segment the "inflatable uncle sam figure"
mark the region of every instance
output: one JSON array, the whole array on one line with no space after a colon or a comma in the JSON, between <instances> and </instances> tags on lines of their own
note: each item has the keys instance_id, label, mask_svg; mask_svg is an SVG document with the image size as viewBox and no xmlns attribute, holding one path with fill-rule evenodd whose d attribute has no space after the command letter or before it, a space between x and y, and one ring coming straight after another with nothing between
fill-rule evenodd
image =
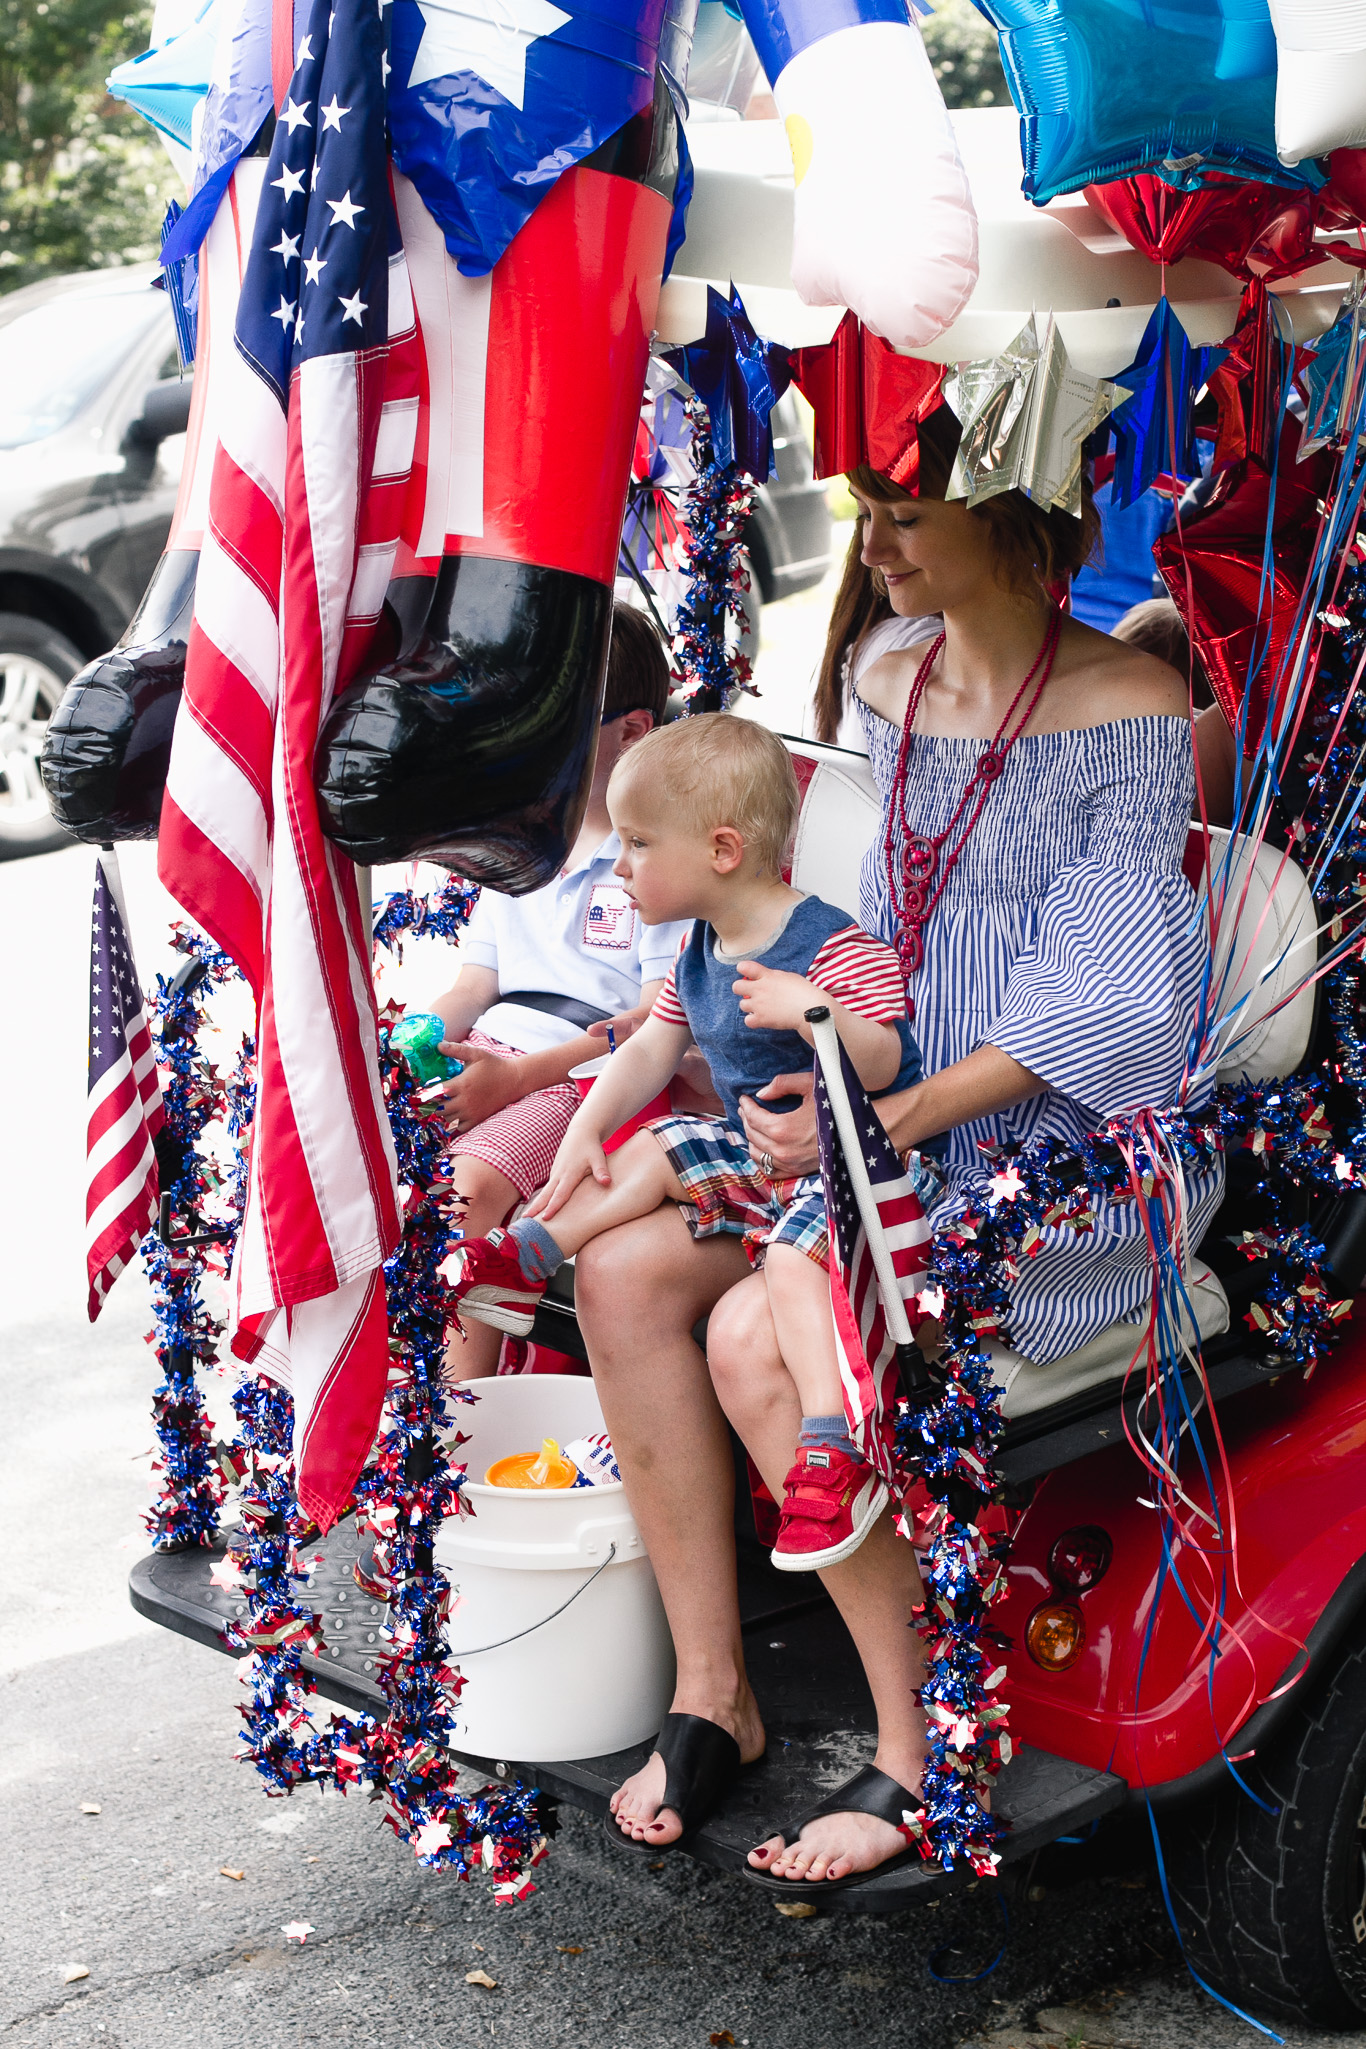
<instances>
[{"instance_id":1,"label":"inflatable uncle sam figure","mask_svg":"<svg viewBox=\"0 0 1366 2049\"><path fill-rule=\"evenodd\" d=\"M300 1501L323 1528L340 1512L372 1443L388 1369L383 1264L400 1236L394 1155L376 1071L377 1025L355 864L428 856L475 880L520 893L554 876L578 827L594 755L622 519L662 282L682 237L691 178L681 115L698 0L211 0L207 10L111 81L187 152L189 200L162 253L196 365L188 450L169 546L124 644L76 677L50 727L43 772L56 814L87 840L160 836L159 873L173 896L244 970L258 998L259 1085L246 1208L233 1268L233 1351L293 1389ZM744 17L787 127L796 179L793 281L806 301L847 306L892 343L923 347L961 312L976 279L976 224L947 116L906 0L744 0Z\"/></svg>"},{"instance_id":2,"label":"inflatable uncle sam figure","mask_svg":"<svg viewBox=\"0 0 1366 2049\"><path fill-rule=\"evenodd\" d=\"M392 187L423 360L413 443L416 471L386 597L374 675L355 679L328 719L318 773L325 830L361 862L429 853L500 887L533 887L557 866L591 752L622 515L658 290L680 243L691 180L681 120L697 0L600 0L581 13L554 0L382 0ZM111 86L193 151L191 202L163 252L168 262L201 248L198 363L190 456L167 556L117 659L99 664L100 690L74 692L49 751L48 783L59 812L83 838L155 834L220 409L218 341L231 327L275 110L301 145L314 133L289 91L309 11L288 1L216 0L193 25L114 74ZM851 307L872 331L901 346L924 347L962 312L976 279L976 225L965 175L921 36L900 0L744 0L743 15L787 128L796 178L792 283L806 303ZM324 275L299 277L304 318Z\"/></svg>"}]
</instances>

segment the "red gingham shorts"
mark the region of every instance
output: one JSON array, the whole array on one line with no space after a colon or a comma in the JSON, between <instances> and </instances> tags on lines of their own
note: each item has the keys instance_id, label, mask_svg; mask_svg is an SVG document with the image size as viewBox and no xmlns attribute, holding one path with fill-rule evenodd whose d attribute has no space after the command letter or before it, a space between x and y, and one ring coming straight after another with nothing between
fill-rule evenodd
<instances>
[{"instance_id":1,"label":"red gingham shorts","mask_svg":"<svg viewBox=\"0 0 1366 2049\"><path fill-rule=\"evenodd\" d=\"M451 1157L466 1156L481 1159L503 1175L526 1201L547 1181L558 1147L582 1099L574 1082L564 1082L532 1093L508 1105L470 1129L458 1132L450 1141L448 1150ZM518 1051L475 1029L466 1034L466 1042L506 1058L518 1058Z\"/></svg>"}]
</instances>

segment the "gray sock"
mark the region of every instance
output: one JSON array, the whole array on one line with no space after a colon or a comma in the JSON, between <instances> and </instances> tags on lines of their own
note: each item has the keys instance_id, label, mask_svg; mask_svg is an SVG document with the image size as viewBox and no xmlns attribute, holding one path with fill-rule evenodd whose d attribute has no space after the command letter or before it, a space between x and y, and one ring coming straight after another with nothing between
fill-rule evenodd
<instances>
[{"instance_id":1,"label":"gray sock","mask_svg":"<svg viewBox=\"0 0 1366 2049\"><path fill-rule=\"evenodd\" d=\"M849 1433L847 1418L844 1411L829 1415L803 1416L797 1447L828 1447L854 1459L862 1459L862 1455Z\"/></svg>"},{"instance_id":2,"label":"gray sock","mask_svg":"<svg viewBox=\"0 0 1366 2049\"><path fill-rule=\"evenodd\" d=\"M514 1241L522 1274L531 1283L546 1283L564 1263L565 1255L551 1233L538 1219L523 1216L508 1227L508 1236Z\"/></svg>"}]
</instances>

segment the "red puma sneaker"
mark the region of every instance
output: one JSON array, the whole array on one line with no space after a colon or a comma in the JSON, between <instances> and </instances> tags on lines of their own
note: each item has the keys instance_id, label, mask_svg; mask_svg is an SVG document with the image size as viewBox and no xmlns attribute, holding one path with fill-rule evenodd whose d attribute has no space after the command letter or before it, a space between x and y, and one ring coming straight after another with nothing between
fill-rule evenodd
<instances>
[{"instance_id":1,"label":"red puma sneaker","mask_svg":"<svg viewBox=\"0 0 1366 2049\"><path fill-rule=\"evenodd\" d=\"M772 1553L772 1565L783 1571L811 1571L838 1564L855 1552L890 1499L888 1488L872 1466L826 1445L799 1447L798 1457L785 1480L778 1537Z\"/></svg>"},{"instance_id":2,"label":"red puma sneaker","mask_svg":"<svg viewBox=\"0 0 1366 2049\"><path fill-rule=\"evenodd\" d=\"M532 1332L535 1314L548 1284L528 1281L521 1269L514 1240L500 1227L485 1236L455 1245L438 1270L454 1292L460 1313L515 1337L524 1338Z\"/></svg>"}]
</instances>

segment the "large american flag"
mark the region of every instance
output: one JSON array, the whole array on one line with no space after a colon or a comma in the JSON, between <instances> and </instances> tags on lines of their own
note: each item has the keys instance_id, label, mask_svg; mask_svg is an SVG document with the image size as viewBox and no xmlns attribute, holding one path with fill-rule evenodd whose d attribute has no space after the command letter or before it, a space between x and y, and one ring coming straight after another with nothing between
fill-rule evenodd
<instances>
[{"instance_id":1,"label":"large american flag","mask_svg":"<svg viewBox=\"0 0 1366 2049\"><path fill-rule=\"evenodd\" d=\"M160 875L171 893L232 956L253 984L259 1008L259 1088L246 1211L234 1267L233 1351L293 1389L299 1499L324 1529L344 1507L373 1439L388 1370L382 1263L399 1238L395 1162L378 1080L369 941L353 866L322 837L311 774L317 734L334 695L357 671L371 643L394 561L417 426L420 362L411 295L392 204L385 140L386 30L377 0L314 0L264 171L243 161L229 195L235 229L249 251L232 334L213 335L209 360L218 432L186 673L160 829Z\"/></svg>"},{"instance_id":2,"label":"large american flag","mask_svg":"<svg viewBox=\"0 0 1366 2049\"><path fill-rule=\"evenodd\" d=\"M89 1032L87 1241L88 1315L93 1323L113 1282L129 1262L155 1214L158 1201L158 1176L153 1141L165 1118L153 1051L131 949L116 853L110 848L102 851L97 860L92 923Z\"/></svg>"},{"instance_id":3,"label":"large american flag","mask_svg":"<svg viewBox=\"0 0 1366 2049\"><path fill-rule=\"evenodd\" d=\"M831 1241L830 1282L832 1308L846 1412L854 1440L884 1478L895 1480L892 1433L899 1383L899 1365L880 1295L874 1253L830 1096L842 1085L851 1113L852 1132L871 1211L875 1212L911 1329L920 1320L915 1298L924 1284L931 1233L923 1208L872 1104L832 1026L816 1025L815 1101L821 1169ZM838 1049L839 1074L829 1073Z\"/></svg>"}]
</instances>

